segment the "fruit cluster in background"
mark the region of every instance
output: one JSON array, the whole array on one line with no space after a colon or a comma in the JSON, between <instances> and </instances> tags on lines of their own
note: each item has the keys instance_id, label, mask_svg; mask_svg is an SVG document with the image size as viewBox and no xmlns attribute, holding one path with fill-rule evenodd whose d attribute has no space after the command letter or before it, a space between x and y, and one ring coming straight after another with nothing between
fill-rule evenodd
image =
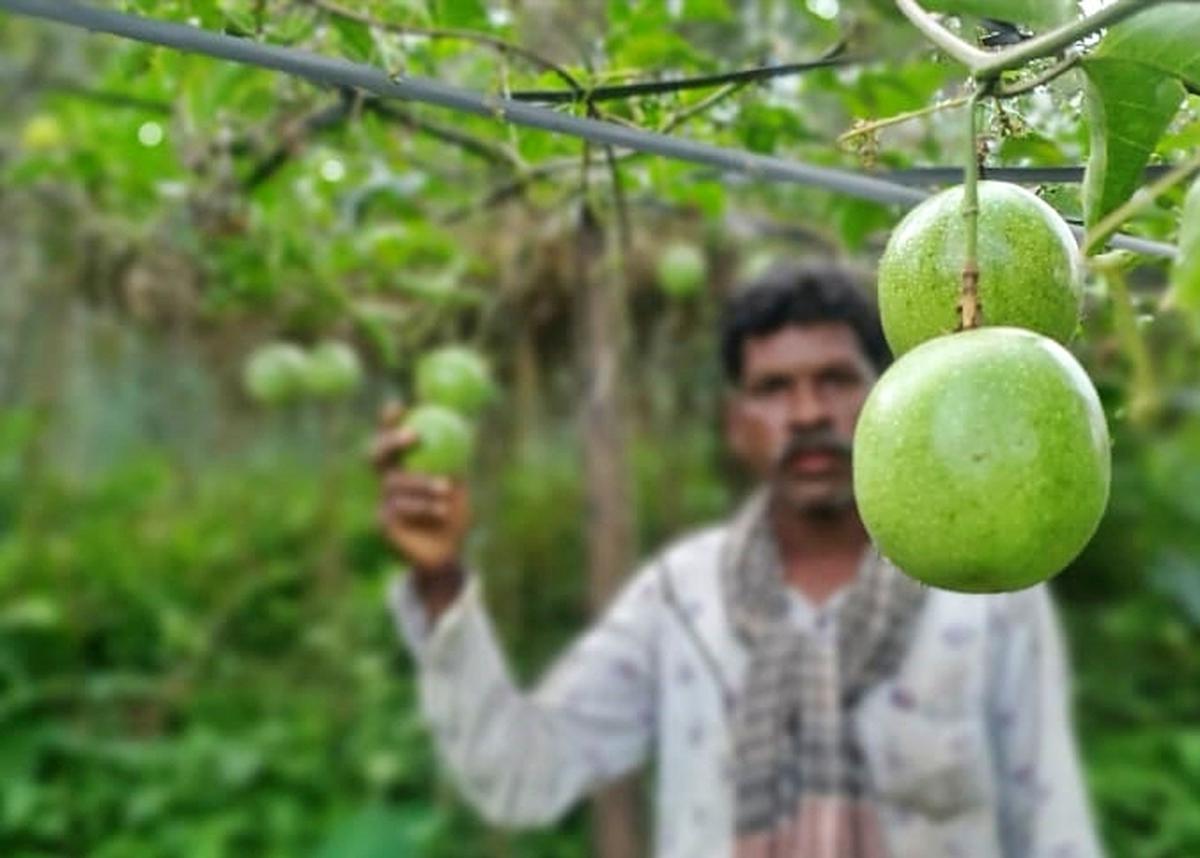
<instances>
[{"instance_id":1,"label":"fruit cluster in background","mask_svg":"<svg viewBox=\"0 0 1200 858\"><path fill-rule=\"evenodd\" d=\"M494 396L495 389L490 370L482 354L463 346L445 346L422 355L417 361L414 376L415 406L405 416L404 426L414 432L418 439L416 447L404 457L404 467L416 473L462 477L469 468L475 444L475 429L472 422Z\"/></svg>"},{"instance_id":2,"label":"fruit cluster in background","mask_svg":"<svg viewBox=\"0 0 1200 858\"><path fill-rule=\"evenodd\" d=\"M339 341L325 341L310 350L289 342L273 342L260 346L247 358L243 368L243 382L246 392L254 401L267 406L278 406L304 398L331 399L349 396L361 385L363 373L358 355L350 345Z\"/></svg>"}]
</instances>

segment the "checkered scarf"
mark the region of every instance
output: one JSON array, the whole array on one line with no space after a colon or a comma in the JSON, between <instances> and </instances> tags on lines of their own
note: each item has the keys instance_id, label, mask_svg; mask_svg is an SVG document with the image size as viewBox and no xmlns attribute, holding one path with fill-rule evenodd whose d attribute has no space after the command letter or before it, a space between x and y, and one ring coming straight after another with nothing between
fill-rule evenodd
<instances>
[{"instance_id":1,"label":"checkered scarf","mask_svg":"<svg viewBox=\"0 0 1200 858\"><path fill-rule=\"evenodd\" d=\"M882 858L885 854L861 751L847 714L867 689L895 671L910 642L924 599L924 588L882 559L874 549L867 552L855 579L837 607L833 643L825 645L789 622L789 595L767 513L768 492L761 489L737 513L722 559L722 582L733 625L750 652L746 683L735 718L737 858Z\"/></svg>"}]
</instances>

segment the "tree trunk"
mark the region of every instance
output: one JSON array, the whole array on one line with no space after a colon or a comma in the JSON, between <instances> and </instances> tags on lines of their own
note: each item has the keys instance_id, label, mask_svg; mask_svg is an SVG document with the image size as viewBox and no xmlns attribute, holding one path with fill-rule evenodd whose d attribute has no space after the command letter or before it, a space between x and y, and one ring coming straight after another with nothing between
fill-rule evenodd
<instances>
[{"instance_id":1,"label":"tree trunk","mask_svg":"<svg viewBox=\"0 0 1200 858\"><path fill-rule=\"evenodd\" d=\"M633 516L627 444L622 361L625 333L621 273L615 261L620 255L606 251L606 234L586 204L578 228L576 262L581 353L579 357L583 396L580 405L584 448L590 609L596 616L607 604L627 574L634 556ZM593 801L592 826L593 854L599 858L635 858L642 853L639 778L629 777L602 791Z\"/></svg>"}]
</instances>

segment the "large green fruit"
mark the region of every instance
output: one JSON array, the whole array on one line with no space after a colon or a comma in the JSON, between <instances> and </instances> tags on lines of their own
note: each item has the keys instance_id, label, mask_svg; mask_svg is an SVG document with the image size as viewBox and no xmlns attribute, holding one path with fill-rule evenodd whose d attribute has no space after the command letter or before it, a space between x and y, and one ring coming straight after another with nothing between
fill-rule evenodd
<instances>
[{"instance_id":1,"label":"large green fruit","mask_svg":"<svg viewBox=\"0 0 1200 858\"><path fill-rule=\"evenodd\" d=\"M706 259L700 249L690 243L678 242L667 246L658 258L656 275L661 289L667 294L676 298L690 297L698 293L703 287L708 275Z\"/></svg>"},{"instance_id":2,"label":"large green fruit","mask_svg":"<svg viewBox=\"0 0 1200 858\"><path fill-rule=\"evenodd\" d=\"M260 347L251 354L243 366L243 384L248 394L257 402L267 405L280 405L303 393L305 388L308 369L307 355L301 348L291 343L273 342Z\"/></svg>"},{"instance_id":3,"label":"large green fruit","mask_svg":"<svg viewBox=\"0 0 1200 858\"><path fill-rule=\"evenodd\" d=\"M854 440L854 489L862 520L881 552L911 576L936 587L971 592L1007 591L1027 587L1060 572L1091 539L1107 502L1110 476L1110 442L1099 399L1084 370L1062 346L1033 332L1012 328L982 328L926 342L897 361L879 381L862 409Z\"/></svg>"},{"instance_id":4,"label":"large green fruit","mask_svg":"<svg viewBox=\"0 0 1200 858\"><path fill-rule=\"evenodd\" d=\"M347 344L336 341L326 341L315 348L308 354L305 375L305 387L310 394L319 398L332 398L346 395L354 391L361 382L362 370L357 353Z\"/></svg>"},{"instance_id":5,"label":"large green fruit","mask_svg":"<svg viewBox=\"0 0 1200 858\"><path fill-rule=\"evenodd\" d=\"M1021 186L985 180L979 183L978 253L979 289L983 325L1025 327L1065 343L1076 331L1082 298L1082 265L1077 246L1066 222L1047 204ZM965 224L961 210L963 191L961 186L938 193L909 212L892 233L878 267L878 301L886 338L897 357L927 339L955 331L960 323L958 307L965 253Z\"/></svg>"},{"instance_id":6,"label":"large green fruit","mask_svg":"<svg viewBox=\"0 0 1200 858\"><path fill-rule=\"evenodd\" d=\"M422 401L441 405L468 416L478 413L487 403L493 394L494 390L488 365L482 356L470 348L459 346L447 346L426 354L418 361L415 371L415 388L417 396Z\"/></svg>"},{"instance_id":7,"label":"large green fruit","mask_svg":"<svg viewBox=\"0 0 1200 858\"><path fill-rule=\"evenodd\" d=\"M405 468L414 472L431 475L460 476L465 473L470 463L474 443L473 430L464 418L454 411L438 405L425 404L413 409L404 422L404 427L413 431L418 437L418 442L405 457Z\"/></svg>"}]
</instances>

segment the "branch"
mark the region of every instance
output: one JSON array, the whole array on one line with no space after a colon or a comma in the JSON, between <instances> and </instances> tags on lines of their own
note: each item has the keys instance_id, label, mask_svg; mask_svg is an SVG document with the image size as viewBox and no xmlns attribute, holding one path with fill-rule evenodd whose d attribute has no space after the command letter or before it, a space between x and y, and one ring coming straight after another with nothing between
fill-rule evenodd
<instances>
[{"instance_id":1,"label":"branch","mask_svg":"<svg viewBox=\"0 0 1200 858\"><path fill-rule=\"evenodd\" d=\"M537 67L555 74L575 93L582 92L584 88L563 66L538 53L495 36L477 31L454 28L438 28L381 21L368 15L351 10L326 0L297 0L303 3L345 20L353 21L378 29L403 35L423 36L432 39L452 39L472 42L489 48L501 54L521 57Z\"/></svg>"},{"instance_id":2,"label":"branch","mask_svg":"<svg viewBox=\"0 0 1200 858\"><path fill-rule=\"evenodd\" d=\"M658 133L669 133L693 117L707 111L720 102L744 88L748 84L742 83L736 83L727 85L694 104L676 112L661 126Z\"/></svg>"},{"instance_id":3,"label":"branch","mask_svg":"<svg viewBox=\"0 0 1200 858\"><path fill-rule=\"evenodd\" d=\"M947 109L959 107L966 104L971 96L961 96L945 100L926 107L894 115L886 118L857 124L839 136L836 141L843 145L858 136L872 133L887 127ZM1008 87L996 87L989 94L996 98L1010 98L1026 93L1056 78L1078 64L1082 58L1077 52L1071 51L1059 62L1034 77Z\"/></svg>"},{"instance_id":4,"label":"branch","mask_svg":"<svg viewBox=\"0 0 1200 858\"><path fill-rule=\"evenodd\" d=\"M358 99L362 108L368 110L386 120L429 135L494 164L502 164L514 169L521 167L519 158L505 148L456 129L423 119L402 108L391 106L376 98ZM297 129L284 133L285 140L256 166L242 185L243 191L252 191L272 177L296 153L307 138L336 126L351 117L355 103L355 92L347 88L337 104L325 108L301 120Z\"/></svg>"},{"instance_id":5,"label":"branch","mask_svg":"<svg viewBox=\"0 0 1200 858\"><path fill-rule=\"evenodd\" d=\"M1081 54L1077 50L1069 49L1060 60L1033 77L1006 87L998 86L994 88L990 94L994 97L1000 99L1010 98L1029 92L1038 87L1048 83L1078 65L1082 58Z\"/></svg>"},{"instance_id":6,"label":"branch","mask_svg":"<svg viewBox=\"0 0 1200 858\"><path fill-rule=\"evenodd\" d=\"M1058 54L1081 39L1103 28L1113 25L1138 12L1160 3L1165 0L1118 0L1090 15L1045 33L998 53L985 55L985 59L972 69L976 77L982 79L994 78L1003 71L1020 67L1034 59ZM905 3L909 0L897 0Z\"/></svg>"},{"instance_id":7,"label":"branch","mask_svg":"<svg viewBox=\"0 0 1200 858\"><path fill-rule=\"evenodd\" d=\"M1200 168L1200 152L1188 160L1173 168L1150 185L1139 189L1122 205L1108 214L1088 232L1082 246L1083 256L1089 256L1109 233L1113 232L1132 216L1153 202L1167 190L1186 179L1194 172Z\"/></svg>"},{"instance_id":8,"label":"branch","mask_svg":"<svg viewBox=\"0 0 1200 858\"><path fill-rule=\"evenodd\" d=\"M379 99L371 98L364 103L364 108L381 117L414 130L422 132L442 141L450 144L493 164L502 164L518 170L521 166L520 158L508 148L471 135L452 127L424 119L404 109L392 105Z\"/></svg>"},{"instance_id":9,"label":"branch","mask_svg":"<svg viewBox=\"0 0 1200 858\"><path fill-rule=\"evenodd\" d=\"M473 212L488 209L520 193L535 181L552 176L557 173L574 169L578 163L577 159L571 157L544 162L489 191L478 203L457 209L445 216L443 225L455 224ZM693 116L706 110L745 87L745 83L727 85L687 108L672 115L660 128L658 133L664 134L673 130ZM614 161L621 162L638 157L644 153L635 150L613 155Z\"/></svg>"},{"instance_id":10,"label":"branch","mask_svg":"<svg viewBox=\"0 0 1200 858\"><path fill-rule=\"evenodd\" d=\"M351 114L354 104L354 93L346 89L337 103L325 108L301 120L296 128L283 134L284 140L251 171L249 176L242 182L242 190L249 193L265 182L281 169L308 137L342 123Z\"/></svg>"},{"instance_id":11,"label":"branch","mask_svg":"<svg viewBox=\"0 0 1200 858\"><path fill-rule=\"evenodd\" d=\"M969 68L973 71L990 59L990 54L966 42L945 28L929 13L917 4L916 0L896 0L899 9L917 29L946 54Z\"/></svg>"},{"instance_id":12,"label":"branch","mask_svg":"<svg viewBox=\"0 0 1200 858\"><path fill-rule=\"evenodd\" d=\"M170 103L117 92L93 89L81 84L65 79L51 78L42 84L42 90L64 94L111 106L140 110L161 115L168 115L172 113L172 107Z\"/></svg>"},{"instance_id":13,"label":"branch","mask_svg":"<svg viewBox=\"0 0 1200 858\"><path fill-rule=\"evenodd\" d=\"M841 56L845 46L843 41L815 61L763 66L723 73L671 80L643 82L597 87L587 92L554 90L529 90L512 92L511 97L515 100L544 103L571 103L585 100L593 102L663 94L717 86L732 83L751 83L793 75L816 69L860 63L863 58Z\"/></svg>"},{"instance_id":14,"label":"branch","mask_svg":"<svg viewBox=\"0 0 1200 858\"><path fill-rule=\"evenodd\" d=\"M1000 51L992 52L983 51L966 42L946 29L914 0L896 0L898 8L929 40L954 59L965 65L981 84L998 77L1001 72L1020 67L1035 59L1059 54L1081 39L1095 32L1165 0L1117 0L1092 14Z\"/></svg>"},{"instance_id":15,"label":"branch","mask_svg":"<svg viewBox=\"0 0 1200 858\"><path fill-rule=\"evenodd\" d=\"M972 96L961 96L942 101L926 107L898 114L882 119L865 122L856 125L839 136L835 141L839 144L844 144L856 137L874 132L886 127L931 114L942 110L966 105Z\"/></svg>"}]
</instances>

